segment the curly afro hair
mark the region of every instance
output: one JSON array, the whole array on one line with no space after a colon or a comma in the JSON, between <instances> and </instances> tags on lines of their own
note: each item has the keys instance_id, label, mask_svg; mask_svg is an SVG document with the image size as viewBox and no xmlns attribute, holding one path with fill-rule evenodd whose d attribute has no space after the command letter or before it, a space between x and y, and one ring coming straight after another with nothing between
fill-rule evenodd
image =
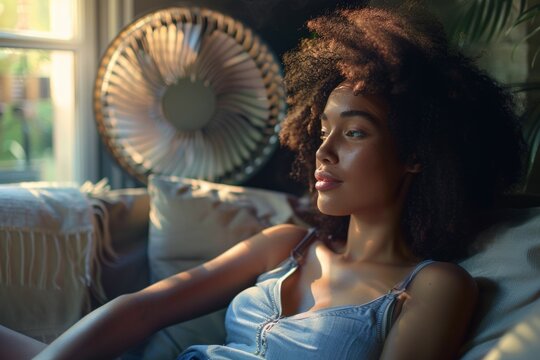
<instances>
[{"instance_id":1,"label":"curly afro hair","mask_svg":"<svg viewBox=\"0 0 540 360\"><path fill-rule=\"evenodd\" d=\"M526 146L522 135L520 119L515 115L513 99L509 93L465 56L450 46L441 24L430 15L417 9L387 9L366 7L359 9L342 9L307 22L308 29L315 34L312 38L302 40L298 48L284 55L289 110L280 134L282 144L297 152L294 174L298 180L306 181L315 200L316 194L314 187L315 154L320 144L320 118L330 92L343 81L353 84L354 94L381 94L390 104L389 125L397 143L400 159L404 162L413 160L423 165L423 171L415 176L404 206L402 224L408 244L416 256L441 260L455 260L463 255L474 236L475 215L495 205L500 195L514 190L523 174ZM330 217L318 213L314 220L322 233L335 238L346 238L349 217Z\"/></svg>"}]
</instances>

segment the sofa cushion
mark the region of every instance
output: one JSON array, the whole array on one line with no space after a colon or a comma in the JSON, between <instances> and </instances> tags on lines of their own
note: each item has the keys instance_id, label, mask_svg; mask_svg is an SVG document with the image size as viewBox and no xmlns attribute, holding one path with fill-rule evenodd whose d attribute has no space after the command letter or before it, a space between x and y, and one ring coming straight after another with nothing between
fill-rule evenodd
<instances>
[{"instance_id":1,"label":"sofa cushion","mask_svg":"<svg viewBox=\"0 0 540 360\"><path fill-rule=\"evenodd\" d=\"M0 268L0 324L44 342L49 342L78 320L89 308L89 288L93 286L98 296L102 294L97 277L98 270L97 260L102 243L95 237L92 207L78 188L48 183L20 183L22 184L0 186Z\"/></svg>"},{"instance_id":2,"label":"sofa cushion","mask_svg":"<svg viewBox=\"0 0 540 360\"><path fill-rule=\"evenodd\" d=\"M500 338L526 316L530 315L533 308L539 309L540 298L540 207L520 209L505 209L496 214L497 223L479 234L474 250L475 254L460 263L477 281L480 293L479 302L469 339L465 346L465 351L462 359L470 360L483 358L492 348L496 346Z\"/></svg>"},{"instance_id":3,"label":"sofa cushion","mask_svg":"<svg viewBox=\"0 0 540 360\"><path fill-rule=\"evenodd\" d=\"M266 227L288 221L293 216L286 194L251 188L211 183L206 181L153 175L149 177L150 211L150 231L148 252L152 281L156 281L193 267L213 258L238 242L258 232ZM224 343L224 315L221 311L216 313L171 327L156 335L147 348L145 359L169 359L192 344L201 344Z\"/></svg>"},{"instance_id":4,"label":"sofa cushion","mask_svg":"<svg viewBox=\"0 0 540 360\"><path fill-rule=\"evenodd\" d=\"M490 350L488 354L484 357L484 360L525 360L538 359L540 352L540 302L536 301L527 312L527 313L511 330L506 332L502 338L498 340L496 346Z\"/></svg>"}]
</instances>

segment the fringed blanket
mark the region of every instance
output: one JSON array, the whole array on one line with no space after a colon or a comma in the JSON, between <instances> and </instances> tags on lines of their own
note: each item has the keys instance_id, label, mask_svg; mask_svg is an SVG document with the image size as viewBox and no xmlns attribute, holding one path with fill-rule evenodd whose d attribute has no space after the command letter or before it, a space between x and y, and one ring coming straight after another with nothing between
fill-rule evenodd
<instances>
[{"instance_id":1,"label":"fringed blanket","mask_svg":"<svg viewBox=\"0 0 540 360\"><path fill-rule=\"evenodd\" d=\"M36 183L23 183L16 185L0 185L0 323L45 341L50 340L86 312L89 305L89 290L101 301L106 300L100 281L100 262L113 255L108 236L104 236L106 225L106 213L99 204L88 199L77 187L58 187Z\"/></svg>"}]
</instances>

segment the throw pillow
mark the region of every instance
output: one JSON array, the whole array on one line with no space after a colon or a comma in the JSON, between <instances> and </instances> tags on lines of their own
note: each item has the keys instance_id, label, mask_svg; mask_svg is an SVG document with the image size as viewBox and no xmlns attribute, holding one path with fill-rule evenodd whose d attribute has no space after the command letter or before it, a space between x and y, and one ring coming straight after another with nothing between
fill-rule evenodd
<instances>
[{"instance_id":1,"label":"throw pillow","mask_svg":"<svg viewBox=\"0 0 540 360\"><path fill-rule=\"evenodd\" d=\"M240 241L255 234L266 227L288 221L294 215L287 199L289 195L271 191L213 183L207 181L151 175L149 179L150 211L150 229L148 250L151 278L154 282L200 264L216 256ZM224 310L168 328L156 335L147 347L145 358L152 359L169 359L190 345L201 344L224 343Z\"/></svg>"}]
</instances>

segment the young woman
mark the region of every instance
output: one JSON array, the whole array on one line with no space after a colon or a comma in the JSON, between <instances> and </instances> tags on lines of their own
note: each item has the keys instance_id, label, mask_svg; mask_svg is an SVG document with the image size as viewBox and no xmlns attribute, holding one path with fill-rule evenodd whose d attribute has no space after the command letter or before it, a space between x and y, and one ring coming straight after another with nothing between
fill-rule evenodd
<instances>
[{"instance_id":1,"label":"young woman","mask_svg":"<svg viewBox=\"0 0 540 360\"><path fill-rule=\"evenodd\" d=\"M26 344L27 352L38 359L113 358L161 328L211 312L230 303L226 317L227 339L225 345L191 346L178 359L328 359L441 359L457 357L473 312L478 291L472 278L460 267L449 262L463 255L474 235L479 214L496 204L497 196L512 188L521 175L524 145L509 95L461 54L451 49L439 24L422 15L408 16L396 11L366 8L340 11L307 23L316 36L303 41L298 49L285 57L286 78L290 107L281 135L282 142L297 152L297 175L307 180L320 214L311 230L291 225L276 226L244 241L204 265L159 282L139 292L122 296L92 312L47 347L4 330L3 342Z\"/></svg>"}]
</instances>

